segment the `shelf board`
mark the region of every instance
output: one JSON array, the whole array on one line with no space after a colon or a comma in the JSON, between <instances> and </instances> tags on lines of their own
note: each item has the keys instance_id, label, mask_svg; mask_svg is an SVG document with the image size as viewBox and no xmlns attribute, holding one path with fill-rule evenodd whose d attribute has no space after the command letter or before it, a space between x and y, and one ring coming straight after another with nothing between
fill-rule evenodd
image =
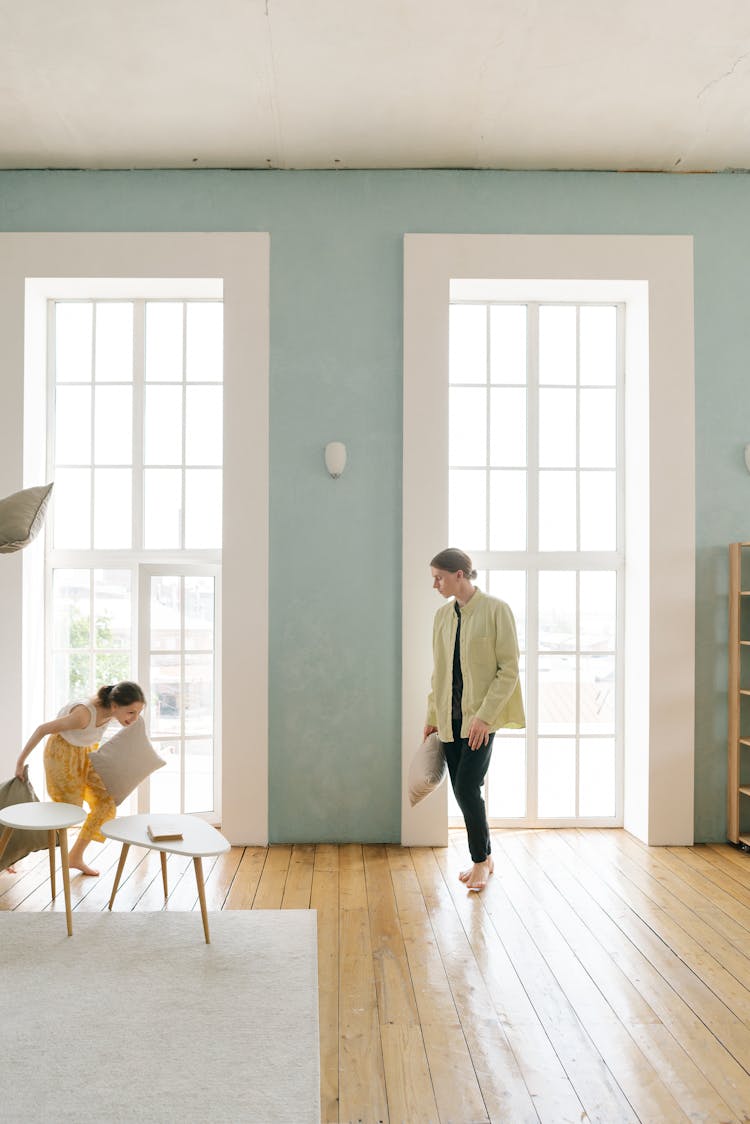
<instances>
[{"instance_id":1,"label":"shelf board","mask_svg":"<svg viewBox=\"0 0 750 1124\"><path fill-rule=\"evenodd\" d=\"M750 786L740 786L738 790L740 794L750 796Z\"/></svg>"},{"instance_id":2,"label":"shelf board","mask_svg":"<svg viewBox=\"0 0 750 1124\"><path fill-rule=\"evenodd\" d=\"M746 844L744 845L750 846L750 835L739 835L739 843Z\"/></svg>"},{"instance_id":3,"label":"shelf board","mask_svg":"<svg viewBox=\"0 0 750 1124\"><path fill-rule=\"evenodd\" d=\"M740 738L739 740L739 744L743 745L750 746L750 738Z\"/></svg>"}]
</instances>

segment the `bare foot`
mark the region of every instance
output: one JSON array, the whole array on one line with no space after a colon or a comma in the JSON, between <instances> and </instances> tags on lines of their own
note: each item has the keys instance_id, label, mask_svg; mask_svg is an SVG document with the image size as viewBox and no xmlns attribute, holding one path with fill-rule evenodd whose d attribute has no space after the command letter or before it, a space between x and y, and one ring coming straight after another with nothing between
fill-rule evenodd
<instances>
[{"instance_id":1,"label":"bare foot","mask_svg":"<svg viewBox=\"0 0 750 1124\"><path fill-rule=\"evenodd\" d=\"M99 876L100 872L90 867L82 860L78 861L70 861L69 864L70 869L78 870L85 875L90 876Z\"/></svg>"},{"instance_id":2,"label":"bare foot","mask_svg":"<svg viewBox=\"0 0 750 1124\"><path fill-rule=\"evenodd\" d=\"M472 867L461 872L459 876L460 880L466 884L468 889L472 891L479 891L486 887L488 878L494 871L494 861L491 855L484 862L472 864Z\"/></svg>"}]
</instances>

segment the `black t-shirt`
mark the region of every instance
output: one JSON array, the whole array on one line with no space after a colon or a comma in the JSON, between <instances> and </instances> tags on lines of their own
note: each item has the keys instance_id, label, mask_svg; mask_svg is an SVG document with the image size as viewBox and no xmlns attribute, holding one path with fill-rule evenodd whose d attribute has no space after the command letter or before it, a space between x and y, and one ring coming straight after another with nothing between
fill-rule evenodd
<instances>
[{"instance_id":1,"label":"black t-shirt","mask_svg":"<svg viewBox=\"0 0 750 1124\"><path fill-rule=\"evenodd\" d=\"M457 618L457 626L453 660L452 697L452 721L458 721L462 720L462 703L463 681L460 662L460 644L461 612L458 602L454 600L454 607Z\"/></svg>"}]
</instances>

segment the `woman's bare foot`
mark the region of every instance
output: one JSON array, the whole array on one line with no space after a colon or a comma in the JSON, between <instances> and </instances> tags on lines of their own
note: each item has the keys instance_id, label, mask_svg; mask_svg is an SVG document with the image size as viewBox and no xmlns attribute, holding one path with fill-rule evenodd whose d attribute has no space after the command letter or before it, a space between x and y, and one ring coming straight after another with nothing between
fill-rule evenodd
<instances>
[{"instance_id":1,"label":"woman's bare foot","mask_svg":"<svg viewBox=\"0 0 750 1124\"><path fill-rule=\"evenodd\" d=\"M78 870L85 875L92 876L99 876L100 872L90 867L82 859L74 862L70 859L68 868Z\"/></svg>"},{"instance_id":2,"label":"woman's bare foot","mask_svg":"<svg viewBox=\"0 0 750 1124\"><path fill-rule=\"evenodd\" d=\"M77 840L69 853L69 868L77 870L85 875L92 876L98 876L100 872L92 868L84 861L83 854L88 842L81 843Z\"/></svg>"},{"instance_id":3,"label":"woman's bare foot","mask_svg":"<svg viewBox=\"0 0 750 1124\"><path fill-rule=\"evenodd\" d=\"M468 889L474 891L479 891L485 888L489 877L494 871L494 861L491 855L484 862L472 864L472 867L461 872L459 876L460 880L466 884Z\"/></svg>"}]
</instances>

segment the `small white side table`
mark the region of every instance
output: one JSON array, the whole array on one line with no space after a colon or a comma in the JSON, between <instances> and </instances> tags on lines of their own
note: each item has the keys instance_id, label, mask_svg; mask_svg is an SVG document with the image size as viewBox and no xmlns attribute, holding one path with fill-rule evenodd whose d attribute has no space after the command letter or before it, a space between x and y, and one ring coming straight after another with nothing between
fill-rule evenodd
<instances>
[{"instance_id":1,"label":"small white side table","mask_svg":"<svg viewBox=\"0 0 750 1124\"><path fill-rule=\"evenodd\" d=\"M117 818L104 824L101 829L104 836L123 843L109 905L111 911L129 848L132 844L161 852L162 883L166 900L168 895L166 857L167 853L191 856L193 860L206 944L210 941L202 863L202 857L218 855L230 850L230 843L214 828L203 820L191 815L141 814ZM153 841L147 831L149 824L156 827L165 822L178 825L184 837L180 840Z\"/></svg>"},{"instance_id":2,"label":"small white side table","mask_svg":"<svg viewBox=\"0 0 750 1124\"><path fill-rule=\"evenodd\" d=\"M48 834L51 891L53 900L56 895L55 874L55 837L59 834L68 937L72 935L72 919L67 829L84 821L87 813L79 806L58 802L31 801L0 809L0 825L5 829L0 836L0 860L14 830L46 830Z\"/></svg>"}]
</instances>

